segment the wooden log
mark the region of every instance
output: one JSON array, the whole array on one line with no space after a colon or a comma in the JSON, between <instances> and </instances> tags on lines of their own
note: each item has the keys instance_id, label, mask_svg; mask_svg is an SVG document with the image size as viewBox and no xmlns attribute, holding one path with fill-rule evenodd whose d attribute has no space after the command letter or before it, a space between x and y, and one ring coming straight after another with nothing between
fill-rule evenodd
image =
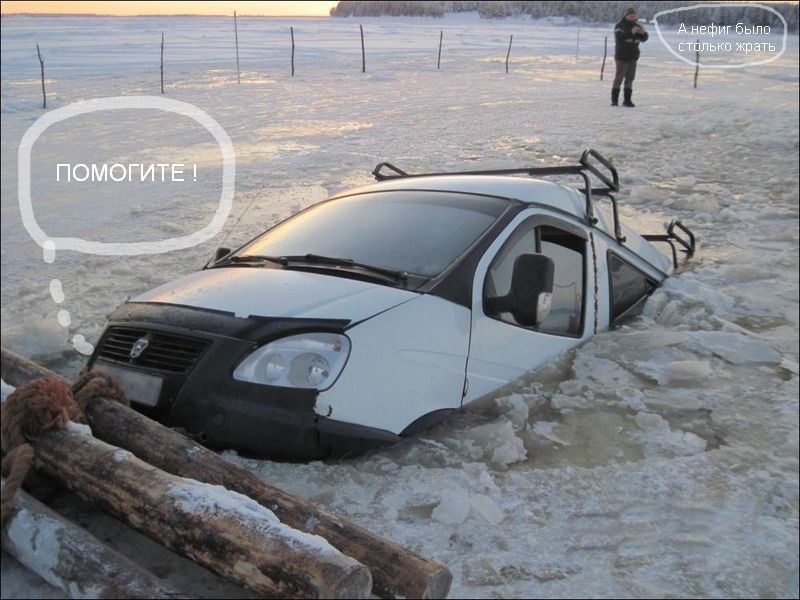
<instances>
[{"instance_id":1,"label":"wooden log","mask_svg":"<svg viewBox=\"0 0 800 600\"><path fill-rule=\"evenodd\" d=\"M185 598L190 597L169 587L153 575L106 545L85 530L55 512L22 490L18 490L15 496L17 511L2 532L3 549L25 566L53 586L73 598Z\"/></svg>"},{"instance_id":2,"label":"wooden log","mask_svg":"<svg viewBox=\"0 0 800 600\"><path fill-rule=\"evenodd\" d=\"M146 462L174 474L222 486L248 496L273 511L282 522L294 528L321 536L341 551L369 567L372 572L374 594L386 598L446 598L453 578L446 566L421 556L402 546L379 536L328 512L305 500L269 484L248 470L234 464L177 432L155 422L131 409L111 400L99 399L90 404L86 414L96 436L116 446L125 448ZM58 376L53 372L2 347L0 354L3 379L9 384L18 386L39 377Z\"/></svg>"},{"instance_id":3,"label":"wooden log","mask_svg":"<svg viewBox=\"0 0 800 600\"><path fill-rule=\"evenodd\" d=\"M287 527L270 511L251 499L222 487L172 475L142 461L129 452L101 441L93 436L88 427L71 423L67 429L49 432L34 444L36 467L61 481L82 498L86 499L162 544L226 578L267 597L298 598L368 598L372 586L371 575L368 569L350 557L344 555L321 538Z\"/></svg>"}]
</instances>

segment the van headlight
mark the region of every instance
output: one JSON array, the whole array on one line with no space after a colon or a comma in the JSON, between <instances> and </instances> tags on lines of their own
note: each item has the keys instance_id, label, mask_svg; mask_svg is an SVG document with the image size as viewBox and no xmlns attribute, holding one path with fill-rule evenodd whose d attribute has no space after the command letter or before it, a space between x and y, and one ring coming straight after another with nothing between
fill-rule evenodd
<instances>
[{"instance_id":1,"label":"van headlight","mask_svg":"<svg viewBox=\"0 0 800 600\"><path fill-rule=\"evenodd\" d=\"M345 335L321 332L295 335L279 339L262 346L249 355L238 365L233 374L235 380L284 387L315 389L322 391L331 387L343 369L350 352L350 341Z\"/></svg>"}]
</instances>

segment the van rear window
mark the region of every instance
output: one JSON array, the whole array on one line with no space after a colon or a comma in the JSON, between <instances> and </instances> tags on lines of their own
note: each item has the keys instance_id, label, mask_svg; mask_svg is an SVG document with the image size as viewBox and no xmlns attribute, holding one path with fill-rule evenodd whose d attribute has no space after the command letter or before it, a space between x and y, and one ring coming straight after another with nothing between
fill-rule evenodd
<instances>
[{"instance_id":1,"label":"van rear window","mask_svg":"<svg viewBox=\"0 0 800 600\"><path fill-rule=\"evenodd\" d=\"M617 323L625 318L637 315L641 312L646 297L650 295L656 286L646 275L614 254L608 253L608 264L610 280L611 312L611 324Z\"/></svg>"}]
</instances>

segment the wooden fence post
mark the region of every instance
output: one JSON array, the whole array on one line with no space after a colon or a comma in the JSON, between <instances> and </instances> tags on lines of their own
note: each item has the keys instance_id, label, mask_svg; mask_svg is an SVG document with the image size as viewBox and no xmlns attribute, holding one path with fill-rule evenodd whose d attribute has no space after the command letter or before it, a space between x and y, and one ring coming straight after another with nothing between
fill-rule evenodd
<instances>
[{"instance_id":1,"label":"wooden fence post","mask_svg":"<svg viewBox=\"0 0 800 600\"><path fill-rule=\"evenodd\" d=\"M234 20L235 38L236 54L237 76L237 83L241 83L240 77L239 54L238 34L237 15L236 11L234 11Z\"/></svg>"},{"instance_id":2,"label":"wooden fence post","mask_svg":"<svg viewBox=\"0 0 800 600\"><path fill-rule=\"evenodd\" d=\"M440 33L440 37L438 51L437 66L437 70L441 69L440 68L441 54L442 46L443 34L443 30L441 30Z\"/></svg>"},{"instance_id":3,"label":"wooden fence post","mask_svg":"<svg viewBox=\"0 0 800 600\"><path fill-rule=\"evenodd\" d=\"M290 27L291 41L291 76L294 76L295 72L294 60L295 50L295 43L294 36L293 27Z\"/></svg>"},{"instance_id":4,"label":"wooden fence post","mask_svg":"<svg viewBox=\"0 0 800 600\"><path fill-rule=\"evenodd\" d=\"M513 40L513 33L510 37L505 64L505 71L507 75L509 71L509 61L511 48Z\"/></svg>"},{"instance_id":5,"label":"wooden fence post","mask_svg":"<svg viewBox=\"0 0 800 600\"><path fill-rule=\"evenodd\" d=\"M41 82L43 98L43 109L46 109L46 96L45 87L44 68L44 64L43 60L38 43L36 45L38 58L40 63L41 73Z\"/></svg>"},{"instance_id":6,"label":"wooden fence post","mask_svg":"<svg viewBox=\"0 0 800 600\"><path fill-rule=\"evenodd\" d=\"M162 95L165 93L164 84L164 32L162 32L161 43L161 59L160 70L161 90Z\"/></svg>"},{"instance_id":7,"label":"wooden fence post","mask_svg":"<svg viewBox=\"0 0 800 600\"><path fill-rule=\"evenodd\" d=\"M363 26L359 24L360 30L361 41L362 57L362 73L365 73L365 52L364 35Z\"/></svg>"},{"instance_id":8,"label":"wooden fence post","mask_svg":"<svg viewBox=\"0 0 800 600\"><path fill-rule=\"evenodd\" d=\"M608 36L605 36L604 45L604 52L600 75L600 80L603 81L605 64L606 63L608 44Z\"/></svg>"}]
</instances>

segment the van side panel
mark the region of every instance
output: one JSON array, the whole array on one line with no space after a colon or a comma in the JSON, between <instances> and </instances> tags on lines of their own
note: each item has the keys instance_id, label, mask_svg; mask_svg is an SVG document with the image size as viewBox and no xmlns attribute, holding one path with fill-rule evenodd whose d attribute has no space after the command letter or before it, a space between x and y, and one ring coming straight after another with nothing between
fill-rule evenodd
<instances>
[{"instance_id":1,"label":"van side panel","mask_svg":"<svg viewBox=\"0 0 800 600\"><path fill-rule=\"evenodd\" d=\"M434 411L461 407L470 331L470 312L467 308L431 295L422 295L414 299L354 326L345 332L351 340L351 354L339 379L330 389L319 394L315 409L316 413L330 418L398 433L422 416Z\"/></svg>"}]
</instances>

